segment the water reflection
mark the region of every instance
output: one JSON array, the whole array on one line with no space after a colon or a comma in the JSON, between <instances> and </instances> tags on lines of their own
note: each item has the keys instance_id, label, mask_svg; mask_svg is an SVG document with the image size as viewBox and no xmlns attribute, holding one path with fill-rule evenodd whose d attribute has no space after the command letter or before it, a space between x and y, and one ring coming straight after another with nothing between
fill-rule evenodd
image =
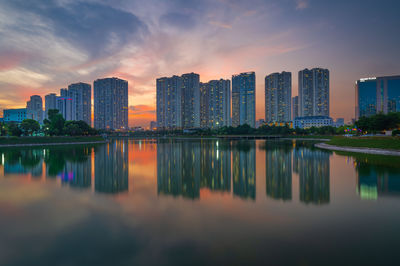
<instances>
[{"instance_id":1,"label":"water reflection","mask_svg":"<svg viewBox=\"0 0 400 266\"><path fill-rule=\"evenodd\" d=\"M94 162L95 168L95 191L105 193L116 193L123 192L128 190L128 178L129 174L128 165L128 149L126 146L126 141L117 141L110 144L104 145L99 146L95 151L95 158Z\"/></svg>"},{"instance_id":2,"label":"water reflection","mask_svg":"<svg viewBox=\"0 0 400 266\"><path fill-rule=\"evenodd\" d=\"M293 199L292 198L292 147L287 145L278 145L275 143L268 143L265 145L266 151L266 195L272 198L285 201Z\"/></svg>"},{"instance_id":3,"label":"water reflection","mask_svg":"<svg viewBox=\"0 0 400 266\"><path fill-rule=\"evenodd\" d=\"M231 190L231 146L230 142L222 141L215 141L205 140L201 142L201 171L200 186L203 188L207 188L213 191L230 192Z\"/></svg>"},{"instance_id":4,"label":"water reflection","mask_svg":"<svg viewBox=\"0 0 400 266\"><path fill-rule=\"evenodd\" d=\"M293 152L293 171L299 174L300 188L300 201L309 204L324 204L329 203L330 199L330 163L329 159L330 153L322 150L315 150L304 147L296 147Z\"/></svg>"},{"instance_id":5,"label":"water reflection","mask_svg":"<svg viewBox=\"0 0 400 266\"><path fill-rule=\"evenodd\" d=\"M329 204L331 199L330 166L332 153L314 148L309 142L298 142L232 141L209 139L196 140L170 139L171 140L139 141L139 146L132 141L117 140L104 145L88 146L53 147L26 149L6 149L1 151L1 161L4 177L23 177L35 180L56 180L63 186L110 194L125 192L129 190L129 157L141 158L137 163L137 167L150 170L156 165L157 170L154 182L158 195L181 197L189 199L201 199L201 190L207 190L213 193L227 194L240 199L255 201L260 199L256 193L257 183L261 186L259 191L265 191L267 198L288 203L298 199L301 203L314 205ZM374 199L385 196L400 196L400 158L365 155L352 155L337 153L341 156L346 156L354 165L357 182L356 190L362 199ZM145 153L143 144L151 148ZM266 176L257 181L256 169L260 174L258 178ZM147 167L148 161L152 162Z\"/></svg>"},{"instance_id":6,"label":"water reflection","mask_svg":"<svg viewBox=\"0 0 400 266\"><path fill-rule=\"evenodd\" d=\"M181 196L194 199L200 197L200 167L201 161L200 142L182 141L169 140L165 141L162 140L158 142L157 149L157 181L158 193L160 194L176 196Z\"/></svg>"},{"instance_id":7,"label":"water reflection","mask_svg":"<svg viewBox=\"0 0 400 266\"><path fill-rule=\"evenodd\" d=\"M378 197L393 196L400 196L400 171L399 167L400 163L400 159L396 157L385 157L373 155L363 155L357 154L353 155L357 176L357 191L362 199L378 199Z\"/></svg>"},{"instance_id":8,"label":"water reflection","mask_svg":"<svg viewBox=\"0 0 400 266\"><path fill-rule=\"evenodd\" d=\"M53 147L26 149L7 149L2 151L2 163L4 167L4 176L27 175L29 174L32 178L59 179L63 186L69 186L75 188L89 189L94 185L95 192L110 193L118 193L128 190L128 150L124 141L116 141L110 144L95 146L87 146ZM92 176L96 181L92 185ZM94 159L92 161L92 154Z\"/></svg>"},{"instance_id":9,"label":"water reflection","mask_svg":"<svg viewBox=\"0 0 400 266\"><path fill-rule=\"evenodd\" d=\"M233 142L232 147L233 177L233 191L234 195L244 198L255 199L256 195L256 178L255 174L256 168L256 163L255 148L256 146L254 141L236 141L238 142Z\"/></svg>"},{"instance_id":10,"label":"water reflection","mask_svg":"<svg viewBox=\"0 0 400 266\"><path fill-rule=\"evenodd\" d=\"M4 165L4 175L24 174L31 173L33 177L37 177L42 175L42 170L41 163L43 159L43 150L21 150L17 149L15 150L11 150L3 155Z\"/></svg>"}]
</instances>

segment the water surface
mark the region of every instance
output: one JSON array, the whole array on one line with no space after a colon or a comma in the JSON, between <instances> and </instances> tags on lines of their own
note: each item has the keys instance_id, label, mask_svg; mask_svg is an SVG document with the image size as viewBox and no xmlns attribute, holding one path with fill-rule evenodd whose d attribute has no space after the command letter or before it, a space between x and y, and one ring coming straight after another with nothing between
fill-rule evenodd
<instances>
[{"instance_id":1,"label":"water surface","mask_svg":"<svg viewBox=\"0 0 400 266\"><path fill-rule=\"evenodd\" d=\"M233 141L204 139L200 140L115 140L109 144L1 150L0 183L0 265L288 265L398 265L398 247L400 235L400 159L393 157L336 153L313 148L312 142L292 141Z\"/></svg>"}]
</instances>

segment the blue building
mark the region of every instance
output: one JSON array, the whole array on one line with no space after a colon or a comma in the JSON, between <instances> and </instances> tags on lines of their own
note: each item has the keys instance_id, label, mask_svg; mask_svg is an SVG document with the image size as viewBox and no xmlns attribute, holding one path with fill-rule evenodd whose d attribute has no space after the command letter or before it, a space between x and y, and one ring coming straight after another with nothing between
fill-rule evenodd
<instances>
[{"instance_id":1,"label":"blue building","mask_svg":"<svg viewBox=\"0 0 400 266\"><path fill-rule=\"evenodd\" d=\"M384 77L377 77L367 78L361 79L356 82L356 106L355 115L357 119L363 116L370 116L375 114L380 113L400 112L400 76L388 76Z\"/></svg>"},{"instance_id":2,"label":"blue building","mask_svg":"<svg viewBox=\"0 0 400 266\"><path fill-rule=\"evenodd\" d=\"M3 112L4 122L13 122L20 123L27 118L27 110L26 108L22 108L20 109L4 109Z\"/></svg>"},{"instance_id":3,"label":"blue building","mask_svg":"<svg viewBox=\"0 0 400 266\"><path fill-rule=\"evenodd\" d=\"M255 72L248 72L232 76L232 126L235 127L242 125L247 124L254 128L255 126L255 106L256 108L255 99Z\"/></svg>"}]
</instances>

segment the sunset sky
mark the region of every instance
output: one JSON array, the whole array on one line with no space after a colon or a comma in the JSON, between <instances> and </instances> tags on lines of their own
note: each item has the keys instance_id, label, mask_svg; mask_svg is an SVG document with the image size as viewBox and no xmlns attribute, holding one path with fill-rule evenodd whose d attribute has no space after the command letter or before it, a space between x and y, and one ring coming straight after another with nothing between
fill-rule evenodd
<instances>
[{"instance_id":1,"label":"sunset sky","mask_svg":"<svg viewBox=\"0 0 400 266\"><path fill-rule=\"evenodd\" d=\"M331 117L344 117L346 121L354 117L354 84L357 79L365 77L400 74L400 0L246 0L186 0L112 0L53 0L28 1L24 0L0 0L0 111L5 108L24 107L30 95L35 94L44 95L76 82L86 82L92 84L95 79L114 76L129 80L130 125L148 126L149 120L155 120L155 82L158 77L194 72L199 73L201 81L223 78L230 79L233 74L250 71L256 71L257 89L257 119L264 118L264 77L272 72L291 71L293 82L292 96L297 95L298 71L305 68L320 67L329 68L331 77Z\"/></svg>"}]
</instances>

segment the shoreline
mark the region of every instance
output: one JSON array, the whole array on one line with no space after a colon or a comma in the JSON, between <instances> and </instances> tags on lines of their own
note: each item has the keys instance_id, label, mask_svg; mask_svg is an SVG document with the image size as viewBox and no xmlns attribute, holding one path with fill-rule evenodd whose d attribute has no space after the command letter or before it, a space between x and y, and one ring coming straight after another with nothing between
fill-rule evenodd
<instances>
[{"instance_id":1,"label":"shoreline","mask_svg":"<svg viewBox=\"0 0 400 266\"><path fill-rule=\"evenodd\" d=\"M96 144L101 144L109 142L106 140L102 141L96 141L78 142L74 142L56 143L40 143L22 144L0 144L0 148L13 147L26 147L45 146L50 146L69 145L77 145Z\"/></svg>"},{"instance_id":2,"label":"shoreline","mask_svg":"<svg viewBox=\"0 0 400 266\"><path fill-rule=\"evenodd\" d=\"M340 151L357 153L372 154L381 155L396 156L400 156L400 151L375 148L354 147L346 146L339 146L331 145L324 143L319 143L314 145L314 146L318 148L336 151Z\"/></svg>"}]
</instances>

